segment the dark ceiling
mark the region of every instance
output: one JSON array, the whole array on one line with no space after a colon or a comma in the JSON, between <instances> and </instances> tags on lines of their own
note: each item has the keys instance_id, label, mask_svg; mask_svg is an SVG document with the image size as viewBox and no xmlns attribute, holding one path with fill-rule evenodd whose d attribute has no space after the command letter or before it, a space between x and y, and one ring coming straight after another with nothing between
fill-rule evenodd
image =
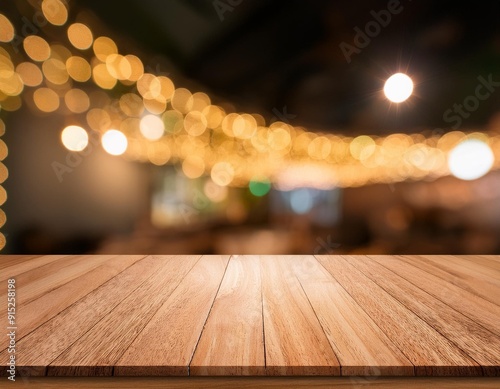
<instances>
[{"instance_id":1,"label":"dark ceiling","mask_svg":"<svg viewBox=\"0 0 500 389\"><path fill-rule=\"evenodd\" d=\"M234 103L238 110L256 112L310 128L345 132L384 133L398 131L415 131L440 127L448 130L451 124L443 119L444 112L474 93L480 75L500 80L500 31L499 27L500 2L405 0L384 1L214 0L88 0L75 3L82 9L88 6L117 36L131 38L133 45L148 53L165 57L187 78L195 81L201 89ZM376 19L372 11L385 13L391 6L399 11L359 53L353 54L349 64L340 47L342 41L353 46L357 27L363 30ZM380 95L384 80L391 74L402 70L411 75L416 83L415 94L409 101L399 105L391 104ZM477 127L484 129L500 104L500 91L482 103L463 123L463 129Z\"/></svg>"}]
</instances>

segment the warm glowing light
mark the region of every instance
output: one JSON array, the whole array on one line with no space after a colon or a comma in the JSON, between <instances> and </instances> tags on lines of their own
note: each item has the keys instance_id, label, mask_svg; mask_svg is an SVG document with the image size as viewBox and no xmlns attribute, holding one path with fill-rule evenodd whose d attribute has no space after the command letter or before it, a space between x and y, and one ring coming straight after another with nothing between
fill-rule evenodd
<instances>
[{"instance_id":1,"label":"warm glowing light","mask_svg":"<svg viewBox=\"0 0 500 389\"><path fill-rule=\"evenodd\" d=\"M77 56L73 56L68 58L66 62L66 69L70 77L74 80L80 82L85 82L89 80L92 74L90 65L84 58Z\"/></svg>"},{"instance_id":2,"label":"warm glowing light","mask_svg":"<svg viewBox=\"0 0 500 389\"><path fill-rule=\"evenodd\" d=\"M82 113L88 110L90 105L90 100L86 92L80 89L71 89L66 92L64 99L66 105L71 112L76 113Z\"/></svg>"},{"instance_id":3,"label":"warm glowing light","mask_svg":"<svg viewBox=\"0 0 500 389\"><path fill-rule=\"evenodd\" d=\"M65 24L68 18L68 12L64 4L61 0L43 0L41 5L42 11L45 17L51 24L55 25L60 26Z\"/></svg>"},{"instance_id":4,"label":"warm glowing light","mask_svg":"<svg viewBox=\"0 0 500 389\"><path fill-rule=\"evenodd\" d=\"M34 92L33 99L38 109L43 112L52 112L58 109L60 104L59 97L56 92L51 89L47 88L39 88Z\"/></svg>"},{"instance_id":5,"label":"warm glowing light","mask_svg":"<svg viewBox=\"0 0 500 389\"><path fill-rule=\"evenodd\" d=\"M12 24L9 19L2 14L0 14L0 42L4 42L6 43L11 41L14 37L14 28Z\"/></svg>"},{"instance_id":6,"label":"warm glowing light","mask_svg":"<svg viewBox=\"0 0 500 389\"><path fill-rule=\"evenodd\" d=\"M88 145L89 140L88 133L81 127L74 125L72 125L67 127L62 131L61 136L61 140L64 146L69 150L78 152L84 150Z\"/></svg>"},{"instance_id":7,"label":"warm glowing light","mask_svg":"<svg viewBox=\"0 0 500 389\"><path fill-rule=\"evenodd\" d=\"M6 144L3 140L0 139L0 161L3 161L8 155L8 148Z\"/></svg>"},{"instance_id":8,"label":"warm glowing light","mask_svg":"<svg viewBox=\"0 0 500 389\"><path fill-rule=\"evenodd\" d=\"M187 177L192 179L200 177L204 173L205 169L205 165L203 159L197 156L190 156L184 160L182 164L182 168L183 172Z\"/></svg>"},{"instance_id":9,"label":"warm glowing light","mask_svg":"<svg viewBox=\"0 0 500 389\"><path fill-rule=\"evenodd\" d=\"M85 50L91 47L93 42L93 36L92 32L89 27L81 23L75 23L68 27L67 35L69 40L74 47L81 50Z\"/></svg>"},{"instance_id":10,"label":"warm glowing light","mask_svg":"<svg viewBox=\"0 0 500 389\"><path fill-rule=\"evenodd\" d=\"M219 162L212 167L211 173L211 177L214 183L220 186L227 186L233 181L234 177L234 170L233 166L229 163L225 162Z\"/></svg>"},{"instance_id":11,"label":"warm glowing light","mask_svg":"<svg viewBox=\"0 0 500 389\"><path fill-rule=\"evenodd\" d=\"M122 95L119 101L119 105L121 110L128 116L133 117L140 117L144 111L144 107L143 100L137 95L132 93L129 93Z\"/></svg>"},{"instance_id":12,"label":"warm glowing light","mask_svg":"<svg viewBox=\"0 0 500 389\"><path fill-rule=\"evenodd\" d=\"M93 44L93 49L96 56L100 61L105 62L108 56L112 54L117 54L118 52L117 46L113 40L107 37L98 37Z\"/></svg>"},{"instance_id":13,"label":"warm glowing light","mask_svg":"<svg viewBox=\"0 0 500 389\"><path fill-rule=\"evenodd\" d=\"M193 101L194 101L193 97L191 93L188 89L183 88L177 88L174 92L171 99L171 103L173 108L178 111L184 114L188 113L192 109Z\"/></svg>"},{"instance_id":14,"label":"warm glowing light","mask_svg":"<svg viewBox=\"0 0 500 389\"><path fill-rule=\"evenodd\" d=\"M34 35L30 35L23 40L23 46L27 55L33 60L39 62L47 60L49 58L51 51L49 44L42 38L38 36Z\"/></svg>"},{"instance_id":15,"label":"warm glowing light","mask_svg":"<svg viewBox=\"0 0 500 389\"><path fill-rule=\"evenodd\" d=\"M202 134L206 130L207 126L207 121L205 117L201 112L195 111L190 111L186 116L184 120L184 127L186 132L192 136L198 136Z\"/></svg>"},{"instance_id":16,"label":"warm glowing light","mask_svg":"<svg viewBox=\"0 0 500 389\"><path fill-rule=\"evenodd\" d=\"M143 136L147 139L152 141L160 139L163 136L165 128L162 119L157 116L153 115L146 115L141 119L140 124L140 131Z\"/></svg>"},{"instance_id":17,"label":"warm glowing light","mask_svg":"<svg viewBox=\"0 0 500 389\"><path fill-rule=\"evenodd\" d=\"M210 200L215 203L218 203L223 201L227 198L228 194L228 190L226 186L220 186L216 184L211 180L207 180L205 184L204 185L204 193L207 197Z\"/></svg>"},{"instance_id":18,"label":"warm glowing light","mask_svg":"<svg viewBox=\"0 0 500 389\"><path fill-rule=\"evenodd\" d=\"M117 82L115 78L111 76L107 68L106 64L99 64L93 68L92 77L94 81L97 85L103 89L113 89Z\"/></svg>"},{"instance_id":19,"label":"warm glowing light","mask_svg":"<svg viewBox=\"0 0 500 389\"><path fill-rule=\"evenodd\" d=\"M128 142L126 136L121 132L117 130L112 129L105 132L103 135L101 140L104 150L110 154L117 156L122 154L127 150Z\"/></svg>"},{"instance_id":20,"label":"warm glowing light","mask_svg":"<svg viewBox=\"0 0 500 389\"><path fill-rule=\"evenodd\" d=\"M411 95L413 91L413 82L410 77L402 73L398 73L391 76L386 82L384 86L384 92L386 97L391 101L395 103L399 103L404 101L408 99Z\"/></svg>"},{"instance_id":21,"label":"warm glowing light","mask_svg":"<svg viewBox=\"0 0 500 389\"><path fill-rule=\"evenodd\" d=\"M492 151L488 144L478 139L467 139L456 146L450 153L448 159L448 165L451 172L457 178L464 180L474 180L488 173L494 162L494 156Z\"/></svg>"},{"instance_id":22,"label":"warm glowing light","mask_svg":"<svg viewBox=\"0 0 500 389\"><path fill-rule=\"evenodd\" d=\"M59 60L54 58L50 58L43 63L42 67L43 73L47 80L56 85L61 85L65 84L68 80L69 76L64 63Z\"/></svg>"},{"instance_id":23,"label":"warm glowing light","mask_svg":"<svg viewBox=\"0 0 500 389\"><path fill-rule=\"evenodd\" d=\"M16 71L19 75L26 86L33 87L39 86L43 80L43 76L41 71L38 66L30 62L23 62L16 67Z\"/></svg>"}]
</instances>

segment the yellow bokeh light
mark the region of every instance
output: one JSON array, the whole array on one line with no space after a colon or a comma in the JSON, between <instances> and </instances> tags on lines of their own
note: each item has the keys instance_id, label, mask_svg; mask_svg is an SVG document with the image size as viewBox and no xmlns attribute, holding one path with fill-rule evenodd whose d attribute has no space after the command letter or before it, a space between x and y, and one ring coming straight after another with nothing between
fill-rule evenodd
<instances>
[{"instance_id":1,"label":"yellow bokeh light","mask_svg":"<svg viewBox=\"0 0 500 389\"><path fill-rule=\"evenodd\" d=\"M205 116L207 120L207 127L213 129L214 129L220 126L223 119L224 119L225 115L225 114L224 110L220 107L214 105L210 105L206 107L205 107L202 112Z\"/></svg>"},{"instance_id":2,"label":"yellow bokeh light","mask_svg":"<svg viewBox=\"0 0 500 389\"><path fill-rule=\"evenodd\" d=\"M111 124L111 119L109 115L105 110L97 108L93 108L87 112L86 117L87 123L93 130L102 132L109 128Z\"/></svg>"},{"instance_id":3,"label":"yellow bokeh light","mask_svg":"<svg viewBox=\"0 0 500 389\"><path fill-rule=\"evenodd\" d=\"M233 181L234 177L234 168L230 163L226 162L218 162L212 167L211 172L211 177L213 182L220 186L227 186Z\"/></svg>"},{"instance_id":4,"label":"yellow bokeh light","mask_svg":"<svg viewBox=\"0 0 500 389\"><path fill-rule=\"evenodd\" d=\"M193 105L193 97L191 93L188 89L184 88L179 88L174 90L171 100L171 104L174 109L184 114L185 114L191 110Z\"/></svg>"},{"instance_id":5,"label":"yellow bokeh light","mask_svg":"<svg viewBox=\"0 0 500 389\"><path fill-rule=\"evenodd\" d=\"M207 121L204 115L200 112L196 111L193 111L188 113L184 119L184 127L187 133L192 136L198 136L202 134L206 130L207 126Z\"/></svg>"},{"instance_id":6,"label":"yellow bokeh light","mask_svg":"<svg viewBox=\"0 0 500 389\"><path fill-rule=\"evenodd\" d=\"M210 97L206 94L202 92L197 92L193 94L193 101L192 110L195 111L203 112L203 110L211 104L211 102Z\"/></svg>"},{"instance_id":7,"label":"yellow bokeh light","mask_svg":"<svg viewBox=\"0 0 500 389\"><path fill-rule=\"evenodd\" d=\"M0 163L0 184L6 181L8 177L8 170L4 163ZM0 221L0 228L1 226L1 219Z\"/></svg>"},{"instance_id":8,"label":"yellow bokeh light","mask_svg":"<svg viewBox=\"0 0 500 389\"><path fill-rule=\"evenodd\" d=\"M89 27L81 23L74 23L68 27L67 33L70 43L76 48L80 50L85 50L91 47L93 43L93 36L92 32Z\"/></svg>"},{"instance_id":9,"label":"yellow bokeh light","mask_svg":"<svg viewBox=\"0 0 500 389\"><path fill-rule=\"evenodd\" d=\"M43 73L46 79L52 83L56 85L63 85L68 81L69 75L66 69L65 63L57 59L53 58L50 58L44 62L42 66Z\"/></svg>"},{"instance_id":10,"label":"yellow bokeh light","mask_svg":"<svg viewBox=\"0 0 500 389\"><path fill-rule=\"evenodd\" d=\"M37 65L30 62L22 62L16 67L16 71L19 75L26 86L33 87L39 86L43 81L43 77L42 73L40 69Z\"/></svg>"},{"instance_id":11,"label":"yellow bokeh light","mask_svg":"<svg viewBox=\"0 0 500 389\"><path fill-rule=\"evenodd\" d=\"M90 106L90 100L86 92L80 89L71 89L66 92L64 99L66 105L71 112L76 113L82 113L88 110Z\"/></svg>"},{"instance_id":12,"label":"yellow bokeh light","mask_svg":"<svg viewBox=\"0 0 500 389\"><path fill-rule=\"evenodd\" d=\"M140 96L133 93L128 93L123 95L122 95L119 101L119 105L122 112L128 116L133 117L140 117L144 111L144 106L143 101Z\"/></svg>"},{"instance_id":13,"label":"yellow bokeh light","mask_svg":"<svg viewBox=\"0 0 500 389\"><path fill-rule=\"evenodd\" d=\"M93 45L93 49L96 56L100 61L105 62L108 56L112 54L117 54L118 52L117 46L113 40L107 37L102 36L95 39Z\"/></svg>"},{"instance_id":14,"label":"yellow bokeh light","mask_svg":"<svg viewBox=\"0 0 500 389\"><path fill-rule=\"evenodd\" d=\"M13 38L15 33L14 28L12 24L9 19L2 14L0 14L0 42L4 42L6 43L12 41Z\"/></svg>"},{"instance_id":15,"label":"yellow bokeh light","mask_svg":"<svg viewBox=\"0 0 500 389\"><path fill-rule=\"evenodd\" d=\"M59 26L63 25L67 22L68 16L68 11L64 3L60 0L43 0L41 7L44 16L51 24Z\"/></svg>"},{"instance_id":16,"label":"yellow bokeh light","mask_svg":"<svg viewBox=\"0 0 500 389\"><path fill-rule=\"evenodd\" d=\"M140 131L143 136L147 139L153 141L160 139L164 133L164 124L161 118L157 116L153 115L145 115L140 121Z\"/></svg>"},{"instance_id":17,"label":"yellow bokeh light","mask_svg":"<svg viewBox=\"0 0 500 389\"><path fill-rule=\"evenodd\" d=\"M7 198L7 193L3 187L4 186L0 186L0 206L4 204L6 202ZM2 234L3 239L6 239L3 236Z\"/></svg>"},{"instance_id":18,"label":"yellow bokeh light","mask_svg":"<svg viewBox=\"0 0 500 389\"><path fill-rule=\"evenodd\" d=\"M374 152L376 148L375 141L371 137L364 135L357 137L353 139L350 145L350 150L351 154L355 159L360 160L368 158Z\"/></svg>"},{"instance_id":19,"label":"yellow bokeh light","mask_svg":"<svg viewBox=\"0 0 500 389\"><path fill-rule=\"evenodd\" d=\"M101 141L104 150L111 155L117 156L122 154L126 151L128 143L126 136L121 132L117 130L112 129L107 131L103 134Z\"/></svg>"},{"instance_id":20,"label":"yellow bokeh light","mask_svg":"<svg viewBox=\"0 0 500 389\"><path fill-rule=\"evenodd\" d=\"M0 210L0 227L3 227L5 225L7 218L5 212L2 210ZM0 249L4 248L3 247L0 243ZM5 239L4 237L4 241L3 245L5 245Z\"/></svg>"},{"instance_id":21,"label":"yellow bokeh light","mask_svg":"<svg viewBox=\"0 0 500 389\"><path fill-rule=\"evenodd\" d=\"M77 56L71 56L66 62L66 68L69 75L73 80L80 82L85 82L89 80L92 73L90 65L84 58Z\"/></svg>"},{"instance_id":22,"label":"yellow bokeh light","mask_svg":"<svg viewBox=\"0 0 500 389\"><path fill-rule=\"evenodd\" d=\"M95 83L100 87L104 89L113 89L117 82L116 78L112 77L108 71L106 64L99 64L94 67L92 73L92 77Z\"/></svg>"},{"instance_id":23,"label":"yellow bokeh light","mask_svg":"<svg viewBox=\"0 0 500 389\"><path fill-rule=\"evenodd\" d=\"M8 96L17 96L23 91L24 87L23 81L19 74L13 72L13 73L8 76L2 77L0 79L0 91Z\"/></svg>"},{"instance_id":24,"label":"yellow bokeh light","mask_svg":"<svg viewBox=\"0 0 500 389\"><path fill-rule=\"evenodd\" d=\"M167 105L166 101L164 101L157 99L143 99L143 102L145 109L149 111L150 113L159 115L163 113L166 109Z\"/></svg>"},{"instance_id":25,"label":"yellow bokeh light","mask_svg":"<svg viewBox=\"0 0 500 389\"><path fill-rule=\"evenodd\" d=\"M224 201L227 198L228 194L228 190L226 186L220 186L216 184L211 180L207 180L205 184L204 185L204 190L203 188L204 193L211 201L216 203Z\"/></svg>"},{"instance_id":26,"label":"yellow bokeh light","mask_svg":"<svg viewBox=\"0 0 500 389\"><path fill-rule=\"evenodd\" d=\"M39 88L34 92L33 97L34 102L36 106L40 111L45 112L53 112L58 109L60 104L59 97L56 92L51 89L47 88Z\"/></svg>"},{"instance_id":27,"label":"yellow bokeh light","mask_svg":"<svg viewBox=\"0 0 500 389\"><path fill-rule=\"evenodd\" d=\"M51 50L49 44L42 38L38 36L34 35L30 35L23 40L23 46L26 53L31 59L35 61L40 62L47 60L51 54Z\"/></svg>"},{"instance_id":28,"label":"yellow bokeh light","mask_svg":"<svg viewBox=\"0 0 500 389\"><path fill-rule=\"evenodd\" d=\"M82 151L88 146L89 140L88 133L82 127L74 125L70 125L63 130L61 134L61 140L63 144L68 150L77 152Z\"/></svg>"},{"instance_id":29,"label":"yellow bokeh light","mask_svg":"<svg viewBox=\"0 0 500 389\"><path fill-rule=\"evenodd\" d=\"M160 96L161 92L161 83L159 79L154 75L149 73L144 73L137 82L137 89L141 96L145 99L155 99Z\"/></svg>"},{"instance_id":30,"label":"yellow bokeh light","mask_svg":"<svg viewBox=\"0 0 500 389\"><path fill-rule=\"evenodd\" d=\"M72 54L70 50L64 46L60 44L54 44L50 46L51 52L50 57L53 58L57 59L63 62L64 64L72 55Z\"/></svg>"},{"instance_id":31,"label":"yellow bokeh light","mask_svg":"<svg viewBox=\"0 0 500 389\"><path fill-rule=\"evenodd\" d=\"M185 175L189 178L194 179L200 177L204 173L205 169L205 164L202 158L195 156L189 156L183 161L182 166L182 170Z\"/></svg>"},{"instance_id":32,"label":"yellow bokeh light","mask_svg":"<svg viewBox=\"0 0 500 389\"><path fill-rule=\"evenodd\" d=\"M17 110L21 108L22 104L22 100L21 100L20 96L10 96L0 102L0 109L6 111L12 112Z\"/></svg>"},{"instance_id":33,"label":"yellow bokeh light","mask_svg":"<svg viewBox=\"0 0 500 389\"><path fill-rule=\"evenodd\" d=\"M129 64L131 68L131 72L129 77L128 78L129 81L137 81L141 78L144 73L144 67L142 62L141 59L134 55L126 55L125 57Z\"/></svg>"},{"instance_id":34,"label":"yellow bokeh light","mask_svg":"<svg viewBox=\"0 0 500 389\"><path fill-rule=\"evenodd\" d=\"M0 139L0 161L3 161L8 155L8 148L6 144L3 140Z\"/></svg>"},{"instance_id":35,"label":"yellow bokeh light","mask_svg":"<svg viewBox=\"0 0 500 389\"><path fill-rule=\"evenodd\" d=\"M3 136L5 133L5 125L4 121L0 119L0 136Z\"/></svg>"},{"instance_id":36,"label":"yellow bokeh light","mask_svg":"<svg viewBox=\"0 0 500 389\"><path fill-rule=\"evenodd\" d=\"M127 58L119 54L109 54L106 59L106 66L109 73L112 77L118 80L127 80L132 74L132 68Z\"/></svg>"}]
</instances>

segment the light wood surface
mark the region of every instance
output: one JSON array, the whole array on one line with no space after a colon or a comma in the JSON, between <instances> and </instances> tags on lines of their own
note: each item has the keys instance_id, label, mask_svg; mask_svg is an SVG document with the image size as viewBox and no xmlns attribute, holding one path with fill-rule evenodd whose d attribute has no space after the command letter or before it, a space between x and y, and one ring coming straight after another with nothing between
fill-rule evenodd
<instances>
[{"instance_id":1,"label":"light wood surface","mask_svg":"<svg viewBox=\"0 0 500 389\"><path fill-rule=\"evenodd\" d=\"M267 389L277 389L288 388L293 389L304 388L327 389L358 389L362 388L391 389L428 389L432 388L447 389L498 389L500 385L500 378L484 377L413 377L409 378L383 377L292 377L156 377L26 377L13 383L9 382L9 387L18 388L45 389L178 389L248 389L252 388Z\"/></svg>"},{"instance_id":2,"label":"light wood surface","mask_svg":"<svg viewBox=\"0 0 500 389\"><path fill-rule=\"evenodd\" d=\"M80 387L125 387L127 381L136 382L135 387L229 387L230 383L239 387L293 387L293 382L276 376L297 376L302 383L311 383L316 387L422 387L456 385L467 387L500 387L498 379L479 376L500 376L500 278L498 257L478 256L195 256L109 256L0 256L0 279L16 278L17 318L16 343L17 381L13 386L66 387L73 381ZM0 337L1 378L6 380L7 342ZM54 376L116 376L71 381L56 377L35 377ZM185 376L180 378L138 380L130 376L173 376ZM6 307L7 282L2 282L5 290L0 290L4 312ZM313 375L329 376L328 380L302 377ZM268 377L243 379L234 376L259 376ZM433 376L434 382L414 376ZM388 380L382 376L408 376ZM464 376L461 381L451 376Z\"/></svg>"}]
</instances>

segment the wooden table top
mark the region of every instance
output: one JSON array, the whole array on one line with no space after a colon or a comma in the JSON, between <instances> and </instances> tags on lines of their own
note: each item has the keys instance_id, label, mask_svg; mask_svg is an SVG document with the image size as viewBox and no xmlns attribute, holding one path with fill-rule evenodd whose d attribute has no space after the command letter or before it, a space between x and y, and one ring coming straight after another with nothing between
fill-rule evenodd
<instances>
[{"instance_id":1,"label":"wooden table top","mask_svg":"<svg viewBox=\"0 0 500 389\"><path fill-rule=\"evenodd\" d=\"M301 256L121 255L73 256L52 255L48 256L0 256L0 313L7 317L7 279L16 279L16 368L20 376L217 376L221 375L326 376L500 376L500 256ZM6 375L9 339L4 335L0 339L2 375Z\"/></svg>"}]
</instances>

